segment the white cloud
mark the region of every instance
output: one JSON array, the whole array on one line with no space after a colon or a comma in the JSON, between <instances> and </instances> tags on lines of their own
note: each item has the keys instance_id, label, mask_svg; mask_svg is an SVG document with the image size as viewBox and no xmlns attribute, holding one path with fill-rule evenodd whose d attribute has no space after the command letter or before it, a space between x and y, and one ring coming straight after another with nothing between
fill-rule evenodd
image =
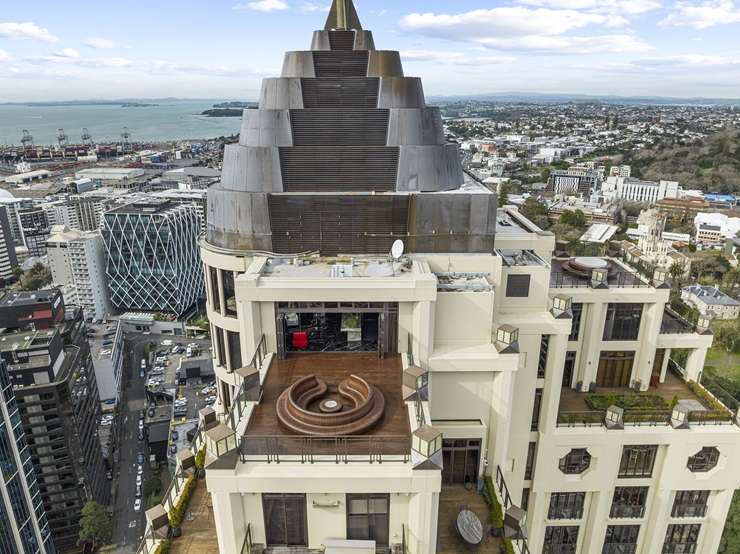
<instances>
[{"instance_id":1,"label":"white cloud","mask_svg":"<svg viewBox=\"0 0 740 554\"><path fill-rule=\"evenodd\" d=\"M76 50L72 48L66 48L54 53L54 57L69 59L80 59L81 57L80 53Z\"/></svg>"},{"instance_id":2,"label":"white cloud","mask_svg":"<svg viewBox=\"0 0 740 554\"><path fill-rule=\"evenodd\" d=\"M466 40L489 37L519 37L523 35L560 35L572 30L592 25L617 26L628 24L626 19L615 15L590 13L568 10L533 9L518 6L476 10L458 14L412 13L402 18L400 25L402 29L429 36L446 38L454 40Z\"/></svg>"},{"instance_id":3,"label":"white cloud","mask_svg":"<svg viewBox=\"0 0 740 554\"><path fill-rule=\"evenodd\" d=\"M9 61L13 58L12 57L7 51L3 50L0 49L0 62L4 62Z\"/></svg>"},{"instance_id":4,"label":"white cloud","mask_svg":"<svg viewBox=\"0 0 740 554\"><path fill-rule=\"evenodd\" d=\"M679 1L669 15L660 24L665 26L690 27L698 29L705 29L716 25L740 22L740 7L732 0L707 0L698 2Z\"/></svg>"},{"instance_id":5,"label":"white cloud","mask_svg":"<svg viewBox=\"0 0 740 554\"><path fill-rule=\"evenodd\" d=\"M47 29L39 27L37 24L30 22L0 22L0 37L16 40L27 39L51 43L58 42L58 38L50 33Z\"/></svg>"},{"instance_id":6,"label":"white cloud","mask_svg":"<svg viewBox=\"0 0 740 554\"><path fill-rule=\"evenodd\" d=\"M465 53L453 51L421 50L402 51L401 55L404 61L417 62L431 62L443 64L452 64L460 66L491 65L513 62L515 58L507 56L472 56Z\"/></svg>"},{"instance_id":7,"label":"white cloud","mask_svg":"<svg viewBox=\"0 0 740 554\"><path fill-rule=\"evenodd\" d=\"M289 7L287 3L281 0L259 0L257 1L248 2L245 4L239 4L234 7L234 9L241 10L247 10L263 12L270 12L274 11L287 10Z\"/></svg>"},{"instance_id":8,"label":"white cloud","mask_svg":"<svg viewBox=\"0 0 740 554\"><path fill-rule=\"evenodd\" d=\"M651 49L650 45L635 36L627 34L619 34L615 35L589 36L524 36L516 38L488 38L477 41L490 49L513 51L525 51L556 55L565 54L586 54L609 53L643 52Z\"/></svg>"},{"instance_id":9,"label":"white cloud","mask_svg":"<svg viewBox=\"0 0 740 554\"><path fill-rule=\"evenodd\" d=\"M328 12L332 6L329 4L319 4L312 2L305 2L300 6L300 11L304 13L323 12Z\"/></svg>"},{"instance_id":10,"label":"white cloud","mask_svg":"<svg viewBox=\"0 0 740 554\"><path fill-rule=\"evenodd\" d=\"M116 48L115 42L104 38L96 37L91 37L86 40L84 44L89 47L95 49L111 49Z\"/></svg>"},{"instance_id":11,"label":"white cloud","mask_svg":"<svg viewBox=\"0 0 740 554\"><path fill-rule=\"evenodd\" d=\"M660 67L672 68L678 66L706 67L729 66L735 66L740 65L740 59L733 59L722 56L697 54L687 54L683 55L667 56L662 57L638 59L633 61L632 64L637 66L651 68L662 68Z\"/></svg>"},{"instance_id":12,"label":"white cloud","mask_svg":"<svg viewBox=\"0 0 740 554\"><path fill-rule=\"evenodd\" d=\"M556 9L583 10L595 12L614 13L628 15L633 15L640 14L661 8L661 0L518 0L523 4Z\"/></svg>"}]
</instances>

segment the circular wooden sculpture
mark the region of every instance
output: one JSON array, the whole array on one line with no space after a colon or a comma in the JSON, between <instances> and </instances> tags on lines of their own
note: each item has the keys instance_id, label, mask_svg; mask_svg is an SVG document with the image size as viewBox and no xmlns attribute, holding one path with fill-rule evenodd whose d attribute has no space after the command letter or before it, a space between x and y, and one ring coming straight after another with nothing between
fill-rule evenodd
<instances>
[{"instance_id":1,"label":"circular wooden sculpture","mask_svg":"<svg viewBox=\"0 0 740 554\"><path fill-rule=\"evenodd\" d=\"M299 434L317 436L342 436L360 434L373 426L382 418L385 407L385 400L380 390L354 374L342 381L337 387L330 386L316 375L309 375L298 380L281 394L277 402L277 415L281 423L290 430Z\"/></svg>"}]
</instances>

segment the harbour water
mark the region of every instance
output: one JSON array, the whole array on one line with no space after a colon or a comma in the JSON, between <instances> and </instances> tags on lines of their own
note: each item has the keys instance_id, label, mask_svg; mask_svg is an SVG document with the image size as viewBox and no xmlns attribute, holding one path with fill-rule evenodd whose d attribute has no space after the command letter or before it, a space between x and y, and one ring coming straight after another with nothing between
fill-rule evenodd
<instances>
[{"instance_id":1,"label":"harbour water","mask_svg":"<svg viewBox=\"0 0 740 554\"><path fill-rule=\"evenodd\" d=\"M240 117L222 117L214 118L198 115L205 110L210 109L217 100L201 100L197 101L181 101L151 102L158 105L145 107L123 107L119 105L74 105L50 106L0 105L0 145L20 144L23 130L28 129L37 145L57 144L58 129L63 128L68 136L70 143L81 143L82 128L87 128L95 142L114 142L119 140L124 127L128 127L133 142L210 138L238 133L241 121Z\"/></svg>"}]
</instances>

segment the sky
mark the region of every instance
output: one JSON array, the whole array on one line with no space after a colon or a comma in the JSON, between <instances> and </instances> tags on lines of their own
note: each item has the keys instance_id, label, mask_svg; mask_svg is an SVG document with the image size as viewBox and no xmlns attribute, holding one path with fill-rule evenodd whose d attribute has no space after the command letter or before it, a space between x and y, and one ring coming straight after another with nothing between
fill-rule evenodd
<instances>
[{"instance_id":1,"label":"sky","mask_svg":"<svg viewBox=\"0 0 740 554\"><path fill-rule=\"evenodd\" d=\"M401 51L406 75L422 76L427 96L490 94L511 92L603 95L740 98L740 0L355 0L363 27L373 31L377 48ZM261 78L279 74L284 51L309 49L312 30L322 28L331 0L129 0L125 2L66 0L30 0L4 3L0 18L0 102L171 97L257 100Z\"/></svg>"}]
</instances>

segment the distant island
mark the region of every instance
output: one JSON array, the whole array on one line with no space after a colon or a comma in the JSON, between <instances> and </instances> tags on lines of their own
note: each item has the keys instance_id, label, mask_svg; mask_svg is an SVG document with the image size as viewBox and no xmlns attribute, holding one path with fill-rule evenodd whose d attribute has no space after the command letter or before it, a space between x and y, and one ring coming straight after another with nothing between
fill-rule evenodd
<instances>
[{"instance_id":1,"label":"distant island","mask_svg":"<svg viewBox=\"0 0 740 554\"><path fill-rule=\"evenodd\" d=\"M244 109L255 108L259 105L255 102L246 102L230 101L219 103L213 105L213 108L220 109Z\"/></svg>"},{"instance_id":2,"label":"distant island","mask_svg":"<svg viewBox=\"0 0 740 554\"><path fill-rule=\"evenodd\" d=\"M200 115L208 117L241 117L243 112L243 108L213 108L215 109L204 110Z\"/></svg>"},{"instance_id":3,"label":"distant island","mask_svg":"<svg viewBox=\"0 0 740 554\"><path fill-rule=\"evenodd\" d=\"M130 102L121 104L122 109L123 108L132 108L153 107L158 107L159 105L160 104L147 103Z\"/></svg>"}]
</instances>

